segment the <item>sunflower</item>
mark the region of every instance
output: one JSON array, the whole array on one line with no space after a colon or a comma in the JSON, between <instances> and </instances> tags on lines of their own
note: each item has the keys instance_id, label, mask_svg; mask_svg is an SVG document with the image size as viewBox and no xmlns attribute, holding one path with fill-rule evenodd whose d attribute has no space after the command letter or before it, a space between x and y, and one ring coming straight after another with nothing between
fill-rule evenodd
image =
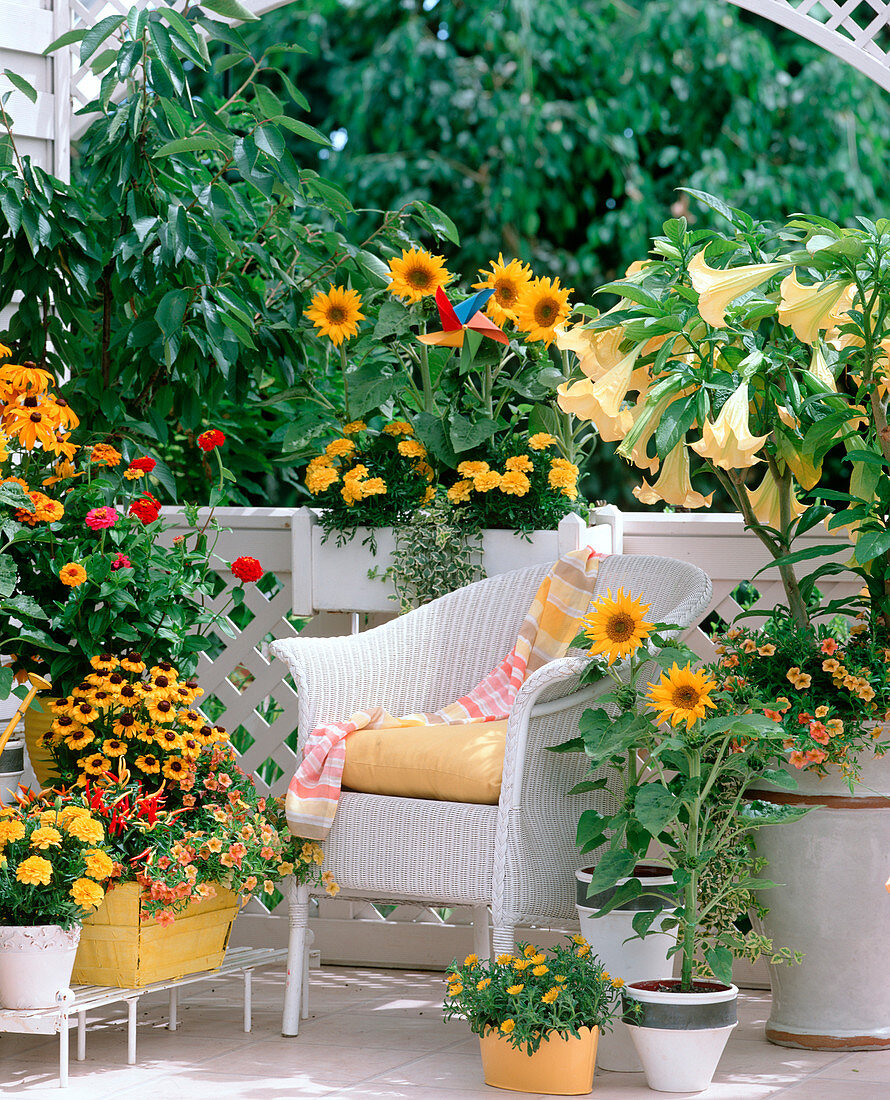
<instances>
[{"instance_id":1,"label":"sunflower","mask_svg":"<svg viewBox=\"0 0 890 1100\"><path fill-rule=\"evenodd\" d=\"M675 662L670 670L662 673L658 684L647 684L652 690L646 694L650 708L660 711L655 720L660 723L670 718L672 725L676 726L685 720L689 730L695 721L706 717L706 707L716 707L710 698L710 692L716 688L716 683L703 669L693 673L688 664L681 670Z\"/></svg>"},{"instance_id":2,"label":"sunflower","mask_svg":"<svg viewBox=\"0 0 890 1100\"><path fill-rule=\"evenodd\" d=\"M305 315L319 331L320 335L328 337L336 347L345 339L355 336L358 331L358 321L364 319L365 315L360 312L361 298L357 291L332 285L327 293L320 291L313 296L310 308L305 311Z\"/></svg>"},{"instance_id":3,"label":"sunflower","mask_svg":"<svg viewBox=\"0 0 890 1100\"><path fill-rule=\"evenodd\" d=\"M496 325L502 325L509 321L516 322L515 306L520 293L532 280L532 270L516 258L505 265L501 252L497 261L491 261L491 270L479 269L479 273L484 280L472 285L474 289L494 288L494 293L489 300L486 311Z\"/></svg>"},{"instance_id":4,"label":"sunflower","mask_svg":"<svg viewBox=\"0 0 890 1100\"><path fill-rule=\"evenodd\" d=\"M453 276L444 267L444 257L434 255L422 249L403 250L401 259L394 257L389 261L390 293L411 303L419 301L424 297L434 294L438 288L446 285Z\"/></svg>"},{"instance_id":5,"label":"sunflower","mask_svg":"<svg viewBox=\"0 0 890 1100\"><path fill-rule=\"evenodd\" d=\"M527 333L526 342L542 341L548 346L555 339L555 328L568 317L571 311L568 299L569 294L573 292L573 288L560 288L558 278L553 280L543 277L532 280L520 291L515 308L517 328Z\"/></svg>"},{"instance_id":6,"label":"sunflower","mask_svg":"<svg viewBox=\"0 0 890 1100\"><path fill-rule=\"evenodd\" d=\"M634 653L645 640L655 625L644 620L651 605L642 605L639 597L634 599L620 588L615 598L609 589L606 596L600 597L583 621L585 634L591 643L590 650L591 655L606 654L609 665Z\"/></svg>"}]
</instances>

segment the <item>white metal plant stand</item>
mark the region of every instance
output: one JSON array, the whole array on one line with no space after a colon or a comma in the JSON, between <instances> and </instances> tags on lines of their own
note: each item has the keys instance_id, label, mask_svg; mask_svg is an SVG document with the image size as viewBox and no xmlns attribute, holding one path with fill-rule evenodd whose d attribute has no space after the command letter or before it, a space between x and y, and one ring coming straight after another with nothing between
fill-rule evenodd
<instances>
[{"instance_id":1,"label":"white metal plant stand","mask_svg":"<svg viewBox=\"0 0 890 1100\"><path fill-rule=\"evenodd\" d=\"M252 977L255 967L285 959L288 953L286 949L240 947L229 949L221 966L214 970L193 974L174 980L163 981L132 989L91 985L84 985L60 991L57 995L57 1004L50 1008L26 1011L0 1009L0 1032L41 1035L59 1034L59 1087L67 1088L69 1076L69 1029L77 1028L77 1060L85 1060L87 1013L114 1003L127 1003L127 1063L136 1064L137 1008L139 1000L144 994L167 991L169 996L168 1007L169 1030L176 1031L178 1027L179 991L187 986L222 977L240 976L243 981L243 1031L249 1033L252 1027ZM310 958L308 946L303 953L303 972L301 1013L304 1019L308 1016L308 969Z\"/></svg>"}]
</instances>

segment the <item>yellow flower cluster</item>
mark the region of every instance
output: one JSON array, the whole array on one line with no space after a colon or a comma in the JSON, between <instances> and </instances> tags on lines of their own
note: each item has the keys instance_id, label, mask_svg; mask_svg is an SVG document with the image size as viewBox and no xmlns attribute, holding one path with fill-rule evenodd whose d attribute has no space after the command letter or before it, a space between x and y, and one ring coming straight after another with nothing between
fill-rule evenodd
<instances>
[{"instance_id":1,"label":"yellow flower cluster","mask_svg":"<svg viewBox=\"0 0 890 1100\"><path fill-rule=\"evenodd\" d=\"M29 451L39 444L43 450L70 460L78 448L67 440L70 431L78 426L79 420L65 399L49 392L54 383L53 375L29 361L23 364L6 363L0 366L0 429L5 440L15 440L20 446ZM9 348L0 343L0 358L8 357L12 354Z\"/></svg>"},{"instance_id":2,"label":"yellow flower cluster","mask_svg":"<svg viewBox=\"0 0 890 1100\"><path fill-rule=\"evenodd\" d=\"M204 746L228 740L228 735L221 726L212 725L194 704L202 692L194 680L183 681L170 662L160 662L148 670L138 653L119 658L104 653L90 659L94 670L70 695L51 704L54 720L43 744L51 752L63 779L70 777L81 787L90 781L102 783L109 772L126 770L154 786L166 780L188 790L194 771L193 764Z\"/></svg>"},{"instance_id":3,"label":"yellow flower cluster","mask_svg":"<svg viewBox=\"0 0 890 1100\"><path fill-rule=\"evenodd\" d=\"M387 494L387 482L381 477L369 477L369 469L363 462L354 460L359 449L355 441L347 436L357 435L367 430L366 422L358 420L345 424L342 436L329 443L322 454L314 457L308 463L305 478L306 487L313 496L324 493L336 484L340 484L340 495L349 508L370 497ZM399 440L397 450L402 457L412 460L414 470L428 481L432 481L434 474L432 468L426 460L427 452L424 446L414 438L412 425L405 421L393 421L383 427L382 434ZM427 499L431 498L433 490L428 490ZM353 463L347 468L343 468L346 462Z\"/></svg>"}]
</instances>

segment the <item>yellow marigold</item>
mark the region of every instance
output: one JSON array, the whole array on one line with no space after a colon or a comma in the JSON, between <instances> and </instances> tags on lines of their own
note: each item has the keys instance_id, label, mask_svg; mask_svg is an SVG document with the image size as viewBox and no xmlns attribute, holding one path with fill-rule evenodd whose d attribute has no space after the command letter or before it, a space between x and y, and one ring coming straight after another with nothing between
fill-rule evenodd
<instances>
[{"instance_id":1,"label":"yellow marigold","mask_svg":"<svg viewBox=\"0 0 890 1100\"><path fill-rule=\"evenodd\" d=\"M549 972L549 968L545 964L541 964L532 968L532 974L537 977L541 977Z\"/></svg>"},{"instance_id":2,"label":"yellow marigold","mask_svg":"<svg viewBox=\"0 0 890 1100\"><path fill-rule=\"evenodd\" d=\"M363 497L368 497L374 495L385 495L387 492L387 486L384 480L379 477L375 477L362 482L361 487Z\"/></svg>"},{"instance_id":3,"label":"yellow marigold","mask_svg":"<svg viewBox=\"0 0 890 1100\"><path fill-rule=\"evenodd\" d=\"M484 493L499 488L502 479L502 475L495 471L490 470L476 475L473 479L473 486L476 491Z\"/></svg>"},{"instance_id":4,"label":"yellow marigold","mask_svg":"<svg viewBox=\"0 0 890 1100\"><path fill-rule=\"evenodd\" d=\"M434 255L424 250L413 248L409 250L403 249L401 258L393 257L389 263L390 293L411 303L419 301L424 297L434 294L438 287L447 285L452 276L444 267L444 257Z\"/></svg>"},{"instance_id":5,"label":"yellow marigold","mask_svg":"<svg viewBox=\"0 0 890 1100\"><path fill-rule=\"evenodd\" d=\"M85 850L84 855L87 875L94 879L101 880L107 879L113 873L114 867L113 861L104 850L95 848Z\"/></svg>"},{"instance_id":6,"label":"yellow marigold","mask_svg":"<svg viewBox=\"0 0 890 1100\"><path fill-rule=\"evenodd\" d=\"M473 488L473 480L465 479L457 482L447 490L447 497L451 502L456 504L465 502L470 499L471 492Z\"/></svg>"},{"instance_id":7,"label":"yellow marigold","mask_svg":"<svg viewBox=\"0 0 890 1100\"><path fill-rule=\"evenodd\" d=\"M511 457L506 460L505 467L508 472L528 473L534 469L532 459L527 455L520 455Z\"/></svg>"},{"instance_id":8,"label":"yellow marigold","mask_svg":"<svg viewBox=\"0 0 890 1100\"><path fill-rule=\"evenodd\" d=\"M14 819L0 820L0 845L17 841L25 837L26 829L24 825L20 820Z\"/></svg>"},{"instance_id":9,"label":"yellow marigold","mask_svg":"<svg viewBox=\"0 0 890 1100\"><path fill-rule=\"evenodd\" d=\"M524 983L518 983L507 987L506 992L511 995L518 995L524 988Z\"/></svg>"},{"instance_id":10,"label":"yellow marigold","mask_svg":"<svg viewBox=\"0 0 890 1100\"><path fill-rule=\"evenodd\" d=\"M554 436L548 433L537 433L529 437L528 444L531 449L536 451L546 449L556 444L557 440Z\"/></svg>"},{"instance_id":11,"label":"yellow marigold","mask_svg":"<svg viewBox=\"0 0 890 1100\"><path fill-rule=\"evenodd\" d=\"M31 856L24 860L17 868L15 877L20 883L31 885L48 885L52 878L53 869L50 861L40 856Z\"/></svg>"},{"instance_id":12,"label":"yellow marigold","mask_svg":"<svg viewBox=\"0 0 890 1100\"><path fill-rule=\"evenodd\" d=\"M29 846L41 850L46 850L52 847L57 847L61 845L62 835L59 830L51 826L45 826L34 830L30 837Z\"/></svg>"},{"instance_id":13,"label":"yellow marigold","mask_svg":"<svg viewBox=\"0 0 890 1100\"><path fill-rule=\"evenodd\" d=\"M122 460L122 454L109 444L100 443L92 447L90 454L90 463L102 466L115 467L119 465Z\"/></svg>"},{"instance_id":14,"label":"yellow marigold","mask_svg":"<svg viewBox=\"0 0 890 1100\"><path fill-rule=\"evenodd\" d=\"M543 994L541 998L541 1001L546 1004L551 1004L555 1002L560 993L560 989L557 987L552 987Z\"/></svg>"},{"instance_id":15,"label":"yellow marigold","mask_svg":"<svg viewBox=\"0 0 890 1100\"><path fill-rule=\"evenodd\" d=\"M525 474L515 470L510 470L502 475L499 487L501 492L507 495L524 496L530 491L530 480Z\"/></svg>"},{"instance_id":16,"label":"yellow marigold","mask_svg":"<svg viewBox=\"0 0 890 1100\"><path fill-rule=\"evenodd\" d=\"M356 444L352 440L345 438L339 438L334 440L325 447L325 455L332 457L338 457L351 454L356 448Z\"/></svg>"},{"instance_id":17,"label":"yellow marigold","mask_svg":"<svg viewBox=\"0 0 890 1100\"><path fill-rule=\"evenodd\" d=\"M402 456L412 458L424 458L427 453L426 448L418 441L414 439L407 439L399 442L397 449Z\"/></svg>"},{"instance_id":18,"label":"yellow marigold","mask_svg":"<svg viewBox=\"0 0 890 1100\"><path fill-rule=\"evenodd\" d=\"M516 1025L515 1020L508 1018L503 1021L500 1025L500 1031L506 1034L510 1034L515 1029Z\"/></svg>"},{"instance_id":19,"label":"yellow marigold","mask_svg":"<svg viewBox=\"0 0 890 1100\"><path fill-rule=\"evenodd\" d=\"M80 565L73 562L69 562L63 566L59 573L59 578L62 583L69 587L78 587L86 582L87 576L86 570Z\"/></svg>"},{"instance_id":20,"label":"yellow marigold","mask_svg":"<svg viewBox=\"0 0 890 1100\"><path fill-rule=\"evenodd\" d=\"M405 435L409 436L413 435L413 429L411 423L401 420L388 423L384 426L382 430L384 434L395 436Z\"/></svg>"},{"instance_id":21,"label":"yellow marigold","mask_svg":"<svg viewBox=\"0 0 890 1100\"><path fill-rule=\"evenodd\" d=\"M102 823L86 815L69 816L66 820L63 815L62 827L71 835L89 844L101 844L105 838L105 832ZM108 761L105 770L110 766L110 761Z\"/></svg>"},{"instance_id":22,"label":"yellow marigold","mask_svg":"<svg viewBox=\"0 0 890 1100\"><path fill-rule=\"evenodd\" d=\"M367 429L367 424L361 420L357 420L348 423L342 428L344 435L354 434L363 431Z\"/></svg>"},{"instance_id":23,"label":"yellow marigold","mask_svg":"<svg viewBox=\"0 0 890 1100\"><path fill-rule=\"evenodd\" d=\"M360 312L361 298L357 291L344 287L331 285L327 292L318 292L313 297L305 315L318 330L319 335L327 336L335 346L339 346L343 341L356 335L358 331L358 322L366 316Z\"/></svg>"},{"instance_id":24,"label":"yellow marigold","mask_svg":"<svg viewBox=\"0 0 890 1100\"><path fill-rule=\"evenodd\" d=\"M339 475L336 469L331 466L321 466L319 467L307 469L305 483L309 492L315 495L325 491L333 484L339 481Z\"/></svg>"},{"instance_id":25,"label":"yellow marigold","mask_svg":"<svg viewBox=\"0 0 890 1100\"><path fill-rule=\"evenodd\" d=\"M459 464L457 468L457 473L463 477L472 478L480 474L488 472L490 469L489 463L484 461L464 461Z\"/></svg>"},{"instance_id":26,"label":"yellow marigold","mask_svg":"<svg viewBox=\"0 0 890 1100\"><path fill-rule=\"evenodd\" d=\"M548 475L548 484L555 489L561 489L573 486L576 484L580 469L574 464L564 459L556 458L551 461L551 468Z\"/></svg>"},{"instance_id":27,"label":"yellow marigold","mask_svg":"<svg viewBox=\"0 0 890 1100\"><path fill-rule=\"evenodd\" d=\"M342 498L348 507L356 503L362 500L364 495L361 483L356 479L351 479L347 481L345 479L344 484L340 491Z\"/></svg>"},{"instance_id":28,"label":"yellow marigold","mask_svg":"<svg viewBox=\"0 0 890 1100\"><path fill-rule=\"evenodd\" d=\"M105 891L98 883L86 878L79 878L73 883L69 893L80 908L87 910L95 910L101 905L105 895Z\"/></svg>"}]
</instances>

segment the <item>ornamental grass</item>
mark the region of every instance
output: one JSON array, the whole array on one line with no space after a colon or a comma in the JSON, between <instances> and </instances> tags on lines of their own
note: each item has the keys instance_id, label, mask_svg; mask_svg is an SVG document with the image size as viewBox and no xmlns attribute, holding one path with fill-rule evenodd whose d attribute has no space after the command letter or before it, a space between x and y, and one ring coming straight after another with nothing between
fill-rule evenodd
<instances>
[{"instance_id":1,"label":"ornamental grass","mask_svg":"<svg viewBox=\"0 0 890 1100\"><path fill-rule=\"evenodd\" d=\"M619 1011L620 990L625 982L608 974L583 936L575 935L567 945L558 945L549 954L535 946L520 943L518 954L503 954L492 960L480 961L476 955L469 955L462 964L453 963L445 979L448 985L443 1012L446 1018L464 1018L476 1035L496 1030L515 1047L533 1054L550 1035L577 1036L581 1028L608 1030Z\"/></svg>"}]
</instances>

